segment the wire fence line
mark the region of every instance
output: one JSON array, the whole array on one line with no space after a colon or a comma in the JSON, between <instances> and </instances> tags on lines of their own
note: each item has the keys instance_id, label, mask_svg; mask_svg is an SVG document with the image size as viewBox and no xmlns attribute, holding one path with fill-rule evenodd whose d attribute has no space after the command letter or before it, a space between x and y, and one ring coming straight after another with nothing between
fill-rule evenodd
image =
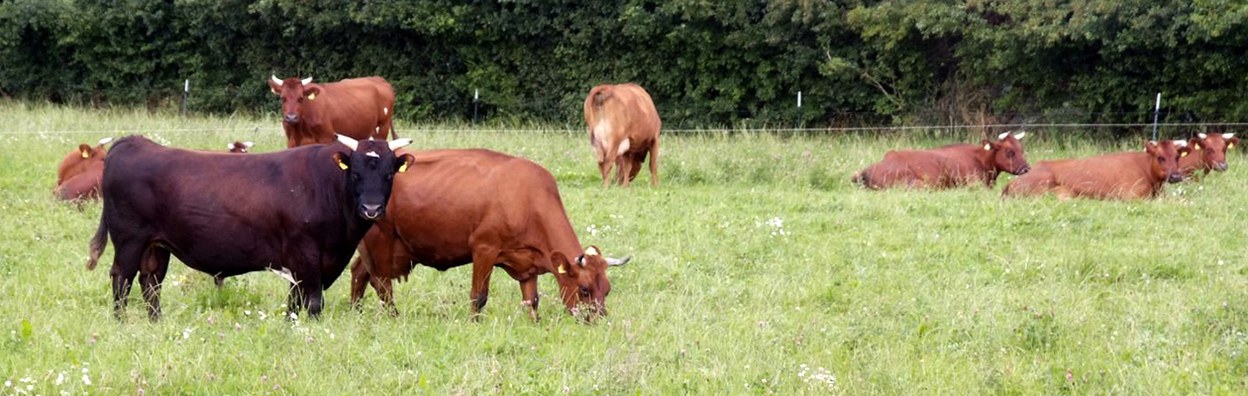
<instances>
[{"instance_id":1,"label":"wire fence line","mask_svg":"<svg viewBox=\"0 0 1248 396\"><path fill-rule=\"evenodd\" d=\"M1031 129L1118 128L1153 127L1153 123L1041 123L1029 124L1018 123L1014 124L965 124L943 125L881 126L797 128L761 128L757 127L739 128L695 128L664 129L660 132L666 134L697 133L836 133L914 131L996 129ZM247 126L241 127L206 128L168 128L164 129L126 128L78 129L0 130L0 135L65 135L91 133L189 133L251 131L257 132L271 129L275 132L282 132L279 126ZM586 127L516 128L465 125L460 127L445 127L423 128L417 127L395 128L399 132L457 133L462 132L491 133L580 133L586 131ZM1234 128L1248 127L1248 122L1184 122L1180 123L1159 123L1154 125L1165 128L1222 127Z\"/></svg>"}]
</instances>

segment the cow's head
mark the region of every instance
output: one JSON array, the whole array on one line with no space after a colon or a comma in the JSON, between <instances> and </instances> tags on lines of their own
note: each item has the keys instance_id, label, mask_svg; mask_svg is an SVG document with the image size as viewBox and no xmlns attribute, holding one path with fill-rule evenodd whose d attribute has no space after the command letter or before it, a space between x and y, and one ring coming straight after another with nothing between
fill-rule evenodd
<instances>
[{"instance_id":1,"label":"cow's head","mask_svg":"<svg viewBox=\"0 0 1248 396\"><path fill-rule=\"evenodd\" d=\"M97 146L93 147L87 144L80 144L76 149L69 152L64 158L58 168L58 177L57 186L76 175L85 171L96 163L103 162L106 156L107 152L105 145L114 139L109 137L100 140Z\"/></svg>"},{"instance_id":2,"label":"cow's head","mask_svg":"<svg viewBox=\"0 0 1248 396\"><path fill-rule=\"evenodd\" d=\"M986 139L981 142L983 149L989 153L989 157L990 165L1000 170L1016 175L1027 173L1030 169L1021 140L1025 136L1026 132L1024 131L1013 134L1006 132L999 135L997 140L993 141Z\"/></svg>"},{"instance_id":3,"label":"cow's head","mask_svg":"<svg viewBox=\"0 0 1248 396\"><path fill-rule=\"evenodd\" d=\"M1193 155L1198 155L1201 162L1199 167L1205 169L1211 169L1217 171L1224 171L1228 169L1228 165L1226 161L1226 152L1239 143L1239 138L1234 137L1234 133L1221 133L1209 134L1201 133L1188 141L1188 146L1191 150Z\"/></svg>"},{"instance_id":4,"label":"cow's head","mask_svg":"<svg viewBox=\"0 0 1248 396\"><path fill-rule=\"evenodd\" d=\"M631 258L617 259L605 257L597 247L591 246L574 258L570 258L558 251L551 253L551 260L560 289L561 297L569 313L576 317L592 321L595 317L607 315L605 299L612 289L607 276L607 267L626 264Z\"/></svg>"},{"instance_id":5,"label":"cow's head","mask_svg":"<svg viewBox=\"0 0 1248 396\"><path fill-rule=\"evenodd\" d=\"M312 77L301 79L295 78L279 79L275 76L271 76L271 78L268 82L272 92L280 97L281 101L281 112L283 123L298 124L301 120L301 107L304 101L310 101L315 100L316 96L320 93L320 86L312 83Z\"/></svg>"},{"instance_id":6,"label":"cow's head","mask_svg":"<svg viewBox=\"0 0 1248 396\"><path fill-rule=\"evenodd\" d=\"M1182 140L1166 140L1161 142L1153 141L1148 141L1145 145L1145 152L1149 155L1151 166L1151 171L1156 179L1165 180L1170 183L1176 183L1182 181L1184 177L1179 165L1179 159L1189 154L1190 150L1187 146L1187 142Z\"/></svg>"},{"instance_id":7,"label":"cow's head","mask_svg":"<svg viewBox=\"0 0 1248 396\"><path fill-rule=\"evenodd\" d=\"M230 153L248 153L249 148L250 148L255 144L250 141L236 141L230 144L226 147Z\"/></svg>"},{"instance_id":8,"label":"cow's head","mask_svg":"<svg viewBox=\"0 0 1248 396\"><path fill-rule=\"evenodd\" d=\"M354 199L354 209L360 217L372 221L383 215L391 192L394 175L405 171L415 158L410 154L397 155L393 150L410 144L411 139L400 139L392 141L372 140L357 141L346 136L338 135L338 141L351 150L335 152L332 156L336 166L342 171L347 173L347 189Z\"/></svg>"}]
</instances>

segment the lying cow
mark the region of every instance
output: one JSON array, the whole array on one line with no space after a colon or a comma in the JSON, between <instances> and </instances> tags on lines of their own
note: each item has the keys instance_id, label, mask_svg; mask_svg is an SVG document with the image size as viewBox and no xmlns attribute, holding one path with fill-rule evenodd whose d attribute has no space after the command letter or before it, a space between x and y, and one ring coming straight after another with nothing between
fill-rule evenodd
<instances>
[{"instance_id":1,"label":"lying cow","mask_svg":"<svg viewBox=\"0 0 1248 396\"><path fill-rule=\"evenodd\" d=\"M1179 167L1179 160L1190 152L1185 141L1146 142L1144 151L1109 154L1081 159L1071 159L1039 162L1032 171L1011 181L1002 192L1004 197L1042 195L1053 191L1062 200L1078 197L1125 200L1129 199L1152 198L1160 194L1165 182L1174 183L1182 181L1184 177Z\"/></svg>"},{"instance_id":2,"label":"lying cow","mask_svg":"<svg viewBox=\"0 0 1248 396\"><path fill-rule=\"evenodd\" d=\"M603 187L607 186L613 165L616 169L615 183L626 186L635 178L648 154L652 186L658 186L659 180L657 172L661 121L650 95L638 85L629 83L616 85L600 85L592 88L584 103L584 117L589 129L589 138L602 178Z\"/></svg>"},{"instance_id":3,"label":"lying cow","mask_svg":"<svg viewBox=\"0 0 1248 396\"><path fill-rule=\"evenodd\" d=\"M342 273L371 223L385 213L394 174L403 171L412 159L410 155L397 156L392 150L411 141L358 141L340 136L340 142L244 156L167 148L136 135L115 142L107 161L102 186L104 201L99 228L90 242L88 269L94 268L110 236L115 244L111 275L115 316L122 319L131 285L137 272L150 317L154 320L160 316L160 289L171 254L193 269L223 277L268 269L284 274L295 286L291 288L288 308L294 314L305 304L314 318L322 309L322 292Z\"/></svg>"},{"instance_id":4,"label":"lying cow","mask_svg":"<svg viewBox=\"0 0 1248 396\"><path fill-rule=\"evenodd\" d=\"M98 198L100 183L103 173L105 158L108 151L105 146L112 140L112 137L101 139L95 148L84 143L68 153L61 162L58 168L58 177L56 186L53 192L56 197L62 200L77 202L82 200Z\"/></svg>"},{"instance_id":5,"label":"lying cow","mask_svg":"<svg viewBox=\"0 0 1248 396\"><path fill-rule=\"evenodd\" d=\"M852 176L851 180L862 187L877 190L901 185L911 188L932 188L941 189L976 184L993 187L1000 172L1021 175L1027 173L1030 169L1021 140L1025 135L1025 131L1012 135L1007 132L999 135L996 141L984 140L979 144L956 144L934 149L893 151L887 152L882 161L871 165Z\"/></svg>"},{"instance_id":6,"label":"lying cow","mask_svg":"<svg viewBox=\"0 0 1248 396\"><path fill-rule=\"evenodd\" d=\"M393 311L392 279L406 277L415 264L422 264L442 271L472 262L471 312L474 320L487 302L489 282L494 267L501 267L520 284L523 305L527 306L532 320L537 320L539 274L552 273L559 285L561 298L570 314L580 317L582 305L588 305L590 317L606 314L605 299L611 288L606 271L608 266L621 265L628 261L606 258L597 247L583 248L565 212L555 180L547 170L531 161L491 151L479 150L447 150L413 153L412 174L396 177L388 215L379 221L363 240L360 257L352 266L352 304L357 305L367 283L371 283L381 300Z\"/></svg>"},{"instance_id":7,"label":"lying cow","mask_svg":"<svg viewBox=\"0 0 1248 396\"><path fill-rule=\"evenodd\" d=\"M227 146L228 152L233 153L238 153L243 154L248 153L250 148L254 146L254 143L250 141L235 141Z\"/></svg>"},{"instance_id":8,"label":"lying cow","mask_svg":"<svg viewBox=\"0 0 1248 396\"><path fill-rule=\"evenodd\" d=\"M1234 137L1234 133L1210 134L1201 133L1189 140L1187 145L1193 154L1182 157L1179 162L1180 171L1187 177L1193 177L1198 170L1203 172L1200 176L1207 175L1211 170L1220 172L1228 170L1226 155L1227 151L1239 143L1240 138Z\"/></svg>"},{"instance_id":9,"label":"lying cow","mask_svg":"<svg viewBox=\"0 0 1248 396\"><path fill-rule=\"evenodd\" d=\"M391 135L398 137L394 132L392 119L395 96L392 86L381 77L347 79L332 83L314 84L311 77L303 79L293 78L282 80L274 76L267 82L272 92L281 98L282 125L287 138L288 148L302 145L333 142L337 133L359 140L372 138L384 140Z\"/></svg>"}]
</instances>

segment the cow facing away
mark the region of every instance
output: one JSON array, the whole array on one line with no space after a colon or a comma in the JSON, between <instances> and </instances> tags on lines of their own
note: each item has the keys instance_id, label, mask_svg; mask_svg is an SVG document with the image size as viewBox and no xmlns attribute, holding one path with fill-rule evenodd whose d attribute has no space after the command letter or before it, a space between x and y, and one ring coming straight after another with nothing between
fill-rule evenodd
<instances>
[{"instance_id":1,"label":"cow facing away","mask_svg":"<svg viewBox=\"0 0 1248 396\"><path fill-rule=\"evenodd\" d=\"M1191 155L1183 156L1179 162L1180 169L1185 177L1193 177L1197 171L1203 171L1199 176L1207 175L1211 170L1221 172L1225 171L1229 168L1226 157L1227 151L1239 143L1240 138L1234 137L1234 133L1210 134L1201 133L1189 140L1187 145L1191 151Z\"/></svg>"},{"instance_id":2,"label":"cow facing away","mask_svg":"<svg viewBox=\"0 0 1248 396\"><path fill-rule=\"evenodd\" d=\"M884 159L856 173L850 178L854 183L868 189L876 190L899 186L914 188L944 189L974 184L981 184L989 188L993 187L1000 172L1021 175L1027 173L1030 169L1021 140L1026 135L1025 131L1014 134L1007 132L999 135L995 141L986 139L979 144L956 144L934 149L890 151L885 154Z\"/></svg>"},{"instance_id":3,"label":"cow facing away","mask_svg":"<svg viewBox=\"0 0 1248 396\"><path fill-rule=\"evenodd\" d=\"M290 291L288 309L295 314L305 305L314 318L322 309L322 294L344 270L355 249L374 220L385 213L394 174L406 168L411 155L396 156L392 150L410 141L356 141L342 136L339 143L303 147L264 154L240 155L166 148L138 135L118 140L109 154L102 184L104 201L99 228L90 242L88 269L93 269L110 237L114 243L114 259L111 274L115 316L122 319L131 285L137 273L150 318L160 317L160 290L171 254L193 269L222 277L269 269L278 272L294 284Z\"/></svg>"},{"instance_id":4,"label":"cow facing away","mask_svg":"<svg viewBox=\"0 0 1248 396\"><path fill-rule=\"evenodd\" d=\"M659 152L659 136L661 121L650 95L638 85L629 83L616 85L599 85L592 88L584 102L584 115L589 131L589 138L602 178L603 187L608 186L612 168L616 168L615 182L625 187L635 178L648 154L652 186L658 186L659 180L657 171Z\"/></svg>"},{"instance_id":5,"label":"cow facing away","mask_svg":"<svg viewBox=\"0 0 1248 396\"><path fill-rule=\"evenodd\" d=\"M1070 159L1038 162L1032 171L1011 181L1002 192L1004 197L1041 195L1051 192L1056 194L1058 198L1064 200L1077 197L1126 200L1130 199L1153 198L1160 194L1165 182L1174 183L1182 181L1184 177L1179 167L1180 158L1189 154L1186 141L1146 141L1144 151L1108 154L1080 159Z\"/></svg>"},{"instance_id":6,"label":"cow facing away","mask_svg":"<svg viewBox=\"0 0 1248 396\"><path fill-rule=\"evenodd\" d=\"M605 299L611 289L607 276L607 267L628 261L606 258L597 247L583 248L566 214L554 179L548 171L531 161L487 150L445 150L413 153L412 173L396 177L387 215L368 233L360 247L360 257L352 266L352 304L357 306L367 284L371 283L383 303L393 311L392 279L406 277L417 263L443 271L472 263L471 315L475 320L488 299L490 277L495 266L500 267L520 283L523 305L528 307L531 318L536 321L538 309L538 276L547 273L555 275L565 307L573 316L606 314Z\"/></svg>"},{"instance_id":7,"label":"cow facing away","mask_svg":"<svg viewBox=\"0 0 1248 396\"><path fill-rule=\"evenodd\" d=\"M62 200L76 202L88 199L94 199L99 197L99 188L104 169L104 163L108 151L105 145L112 141L111 137L99 140L97 146L93 147L87 144L81 144L75 149L66 154L58 168L58 177L56 186L53 192L56 197Z\"/></svg>"},{"instance_id":8,"label":"cow facing away","mask_svg":"<svg viewBox=\"0 0 1248 396\"><path fill-rule=\"evenodd\" d=\"M274 76L267 82L272 92L280 97L281 105L282 126L286 135L288 148L309 144L332 143L338 133L358 140L377 139L384 140L391 135L398 137L394 132L392 119L395 94L390 84L380 77L368 77L342 80L338 82L321 84L313 83L311 77L303 79L293 78L282 80Z\"/></svg>"}]
</instances>

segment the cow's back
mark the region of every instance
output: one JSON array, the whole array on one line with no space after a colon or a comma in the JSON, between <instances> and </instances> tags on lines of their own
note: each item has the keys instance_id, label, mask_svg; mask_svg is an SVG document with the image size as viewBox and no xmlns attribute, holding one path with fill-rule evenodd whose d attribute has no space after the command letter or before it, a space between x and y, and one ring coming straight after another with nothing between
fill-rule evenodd
<instances>
[{"instance_id":1,"label":"cow's back","mask_svg":"<svg viewBox=\"0 0 1248 396\"><path fill-rule=\"evenodd\" d=\"M1152 177L1147 154L1138 152L1129 152L1101 155L1088 158L1041 161L1027 174L1021 176L1011 182L1004 193L1006 196L1027 195L1035 195L1051 192L1055 193L1061 198L1084 197L1106 199L1125 199L1144 198L1155 194L1162 182Z\"/></svg>"},{"instance_id":2,"label":"cow's back","mask_svg":"<svg viewBox=\"0 0 1248 396\"><path fill-rule=\"evenodd\" d=\"M594 88L586 99L584 109L586 121L590 128L591 137L597 142L617 142L627 138L636 146L645 149L646 143L655 139L661 128L661 122L651 96L642 88L634 83L599 86Z\"/></svg>"},{"instance_id":3,"label":"cow's back","mask_svg":"<svg viewBox=\"0 0 1248 396\"><path fill-rule=\"evenodd\" d=\"M855 175L854 179L868 188L877 189L903 185L914 188L936 187L941 188L966 184L973 181L980 181L979 173L983 172L976 167L973 153L978 145L958 144L933 149L919 150L896 150L887 152L881 161L868 167Z\"/></svg>"}]
</instances>

